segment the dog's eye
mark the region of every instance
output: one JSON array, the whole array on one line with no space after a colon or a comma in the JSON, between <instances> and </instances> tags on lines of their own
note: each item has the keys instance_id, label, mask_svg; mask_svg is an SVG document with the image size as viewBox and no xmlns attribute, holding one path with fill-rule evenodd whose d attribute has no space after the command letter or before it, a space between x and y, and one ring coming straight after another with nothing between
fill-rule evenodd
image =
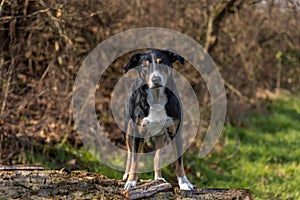
<instances>
[{"instance_id":1,"label":"dog's eye","mask_svg":"<svg viewBox=\"0 0 300 200\"><path fill-rule=\"evenodd\" d=\"M159 64L163 61L159 58L157 58L156 61L157 64Z\"/></svg>"},{"instance_id":2,"label":"dog's eye","mask_svg":"<svg viewBox=\"0 0 300 200\"><path fill-rule=\"evenodd\" d=\"M149 66L150 62L147 60L146 61L145 60L143 64L145 65L143 66Z\"/></svg>"}]
</instances>

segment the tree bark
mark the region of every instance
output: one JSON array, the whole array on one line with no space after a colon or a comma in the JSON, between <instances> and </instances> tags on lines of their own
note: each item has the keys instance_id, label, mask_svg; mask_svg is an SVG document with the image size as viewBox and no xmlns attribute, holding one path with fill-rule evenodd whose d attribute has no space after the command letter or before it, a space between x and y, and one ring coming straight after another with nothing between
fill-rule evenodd
<instances>
[{"instance_id":1,"label":"tree bark","mask_svg":"<svg viewBox=\"0 0 300 200\"><path fill-rule=\"evenodd\" d=\"M244 5L252 5L257 3L261 1L262 0L221 0L212 8L211 8L209 16L208 15L206 34L206 39L204 47L207 52L210 52L212 47L216 45L217 41L217 30L220 25L221 22L225 19L227 15L229 10L238 10Z\"/></svg>"},{"instance_id":2,"label":"tree bark","mask_svg":"<svg viewBox=\"0 0 300 200\"><path fill-rule=\"evenodd\" d=\"M216 44L216 40L215 31L217 27L218 27L220 22L225 15L226 11L227 10L234 5L234 3L238 0L223 0L219 2L218 2L216 6L210 11L210 15L209 15L207 23L206 40L205 45L204 47L206 51L209 51L211 47L215 45Z\"/></svg>"},{"instance_id":3,"label":"tree bark","mask_svg":"<svg viewBox=\"0 0 300 200\"><path fill-rule=\"evenodd\" d=\"M203 199L207 200L214 199L232 199L251 200L251 195L249 189L227 189L205 188L197 188L192 191L182 191L176 186L160 181L155 181L151 180L139 182L136 188L124 191L124 182L119 180L110 179L102 175L92 173L85 171L74 171L68 172L64 170L44 170L40 167L27 166L23 167L19 166L7 167L0 166L0 197L7 199L38 199L42 198L53 199L120 199L128 198L133 199L186 199Z\"/></svg>"}]
</instances>

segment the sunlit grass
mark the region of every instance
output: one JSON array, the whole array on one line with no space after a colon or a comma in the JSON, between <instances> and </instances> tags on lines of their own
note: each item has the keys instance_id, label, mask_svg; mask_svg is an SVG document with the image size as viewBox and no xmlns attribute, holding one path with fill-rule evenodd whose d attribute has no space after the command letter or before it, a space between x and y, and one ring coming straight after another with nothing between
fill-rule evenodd
<instances>
[{"instance_id":1,"label":"sunlit grass","mask_svg":"<svg viewBox=\"0 0 300 200\"><path fill-rule=\"evenodd\" d=\"M192 176L193 182L202 187L243 188L249 188L256 199L300 199L300 192L299 188L300 182L300 112L300 100L293 98L286 98L283 100L277 100L274 104L270 104L270 110L265 114L254 113L250 119L247 126L242 128L236 128L231 126L227 126L223 137L228 137L228 142L221 152L214 152L209 156L203 159L199 159L191 153L187 153L186 157L195 162L189 162L188 168L202 172L200 178L193 177L193 171L188 176Z\"/></svg>"}]
</instances>

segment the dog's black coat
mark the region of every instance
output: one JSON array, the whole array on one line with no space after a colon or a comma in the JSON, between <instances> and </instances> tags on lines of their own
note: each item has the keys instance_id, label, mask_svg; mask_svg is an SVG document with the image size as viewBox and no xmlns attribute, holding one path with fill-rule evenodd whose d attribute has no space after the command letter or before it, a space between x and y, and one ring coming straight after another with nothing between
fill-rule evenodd
<instances>
[{"instance_id":1,"label":"dog's black coat","mask_svg":"<svg viewBox=\"0 0 300 200\"><path fill-rule=\"evenodd\" d=\"M150 52L155 54L163 60L163 64L171 68L173 68L172 64L177 60L179 60L181 64L184 64L184 60L181 56L176 53L164 50L154 50L143 53L134 54L131 58L129 62L125 67L125 74L130 68L134 68L139 72L139 77L132 83L126 103L125 108L125 130L127 130L128 120L132 119L135 123L137 119L142 119L147 116L148 116L150 107L147 101L147 91L149 88L142 76L143 71L140 67L145 60L150 56ZM165 93L167 97L167 102L165 106L165 109L168 116L177 119L181 122L181 103L178 95L177 88L171 75L167 81L165 89ZM170 135L171 137L176 136L174 135ZM178 131L179 126L176 130Z\"/></svg>"}]
</instances>

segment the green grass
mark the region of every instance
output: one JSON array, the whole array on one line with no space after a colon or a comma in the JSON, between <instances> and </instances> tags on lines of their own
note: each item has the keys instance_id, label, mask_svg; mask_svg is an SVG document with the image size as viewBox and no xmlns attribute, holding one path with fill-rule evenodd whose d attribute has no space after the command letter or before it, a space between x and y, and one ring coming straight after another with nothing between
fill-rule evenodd
<instances>
[{"instance_id":1,"label":"green grass","mask_svg":"<svg viewBox=\"0 0 300 200\"><path fill-rule=\"evenodd\" d=\"M187 153L186 158L190 171L200 171L201 177L193 176L191 172L189 176L192 178L192 182L202 187L241 188L249 188L256 199L300 199L300 192L299 188L300 182L300 100L293 98L286 98L277 101L273 104L269 104L269 110L267 114L252 113L252 114L246 127L238 128L229 126L225 127L225 132L223 136L228 141L222 151L212 153L207 157L203 159L198 159L196 154Z\"/></svg>"},{"instance_id":2,"label":"green grass","mask_svg":"<svg viewBox=\"0 0 300 200\"><path fill-rule=\"evenodd\" d=\"M123 176L122 172L112 169L104 165L99 161L83 147L77 148L71 146L67 144L60 145L59 144L54 146L44 146L43 152L36 152L32 153L32 152L26 154L29 163L42 166L46 169L61 169L63 168L67 170L86 170L92 172L97 173L108 176L109 178L119 179Z\"/></svg>"},{"instance_id":3,"label":"green grass","mask_svg":"<svg viewBox=\"0 0 300 200\"><path fill-rule=\"evenodd\" d=\"M245 127L239 127L228 126L224 128L223 140L226 141L222 150L214 151L204 158L200 159L197 152L187 152L184 156L185 167L189 178L193 184L199 187L232 188L246 188L250 189L252 194L255 199L300 199L300 192L299 188L300 182L300 100L293 97L285 97L267 105L268 111L264 113L252 113L248 119ZM60 145L45 147L42 153L27 154L30 163L39 164L51 169L58 169L64 167L68 169L81 169L105 175L111 178L122 179L122 172L104 166L82 147L76 148L64 144ZM176 182L173 166L169 166L163 169L163 174L168 181L174 183ZM146 173L141 175L142 179L153 178L153 173ZM73 159L77 160L75 164L71 162Z\"/></svg>"}]
</instances>

